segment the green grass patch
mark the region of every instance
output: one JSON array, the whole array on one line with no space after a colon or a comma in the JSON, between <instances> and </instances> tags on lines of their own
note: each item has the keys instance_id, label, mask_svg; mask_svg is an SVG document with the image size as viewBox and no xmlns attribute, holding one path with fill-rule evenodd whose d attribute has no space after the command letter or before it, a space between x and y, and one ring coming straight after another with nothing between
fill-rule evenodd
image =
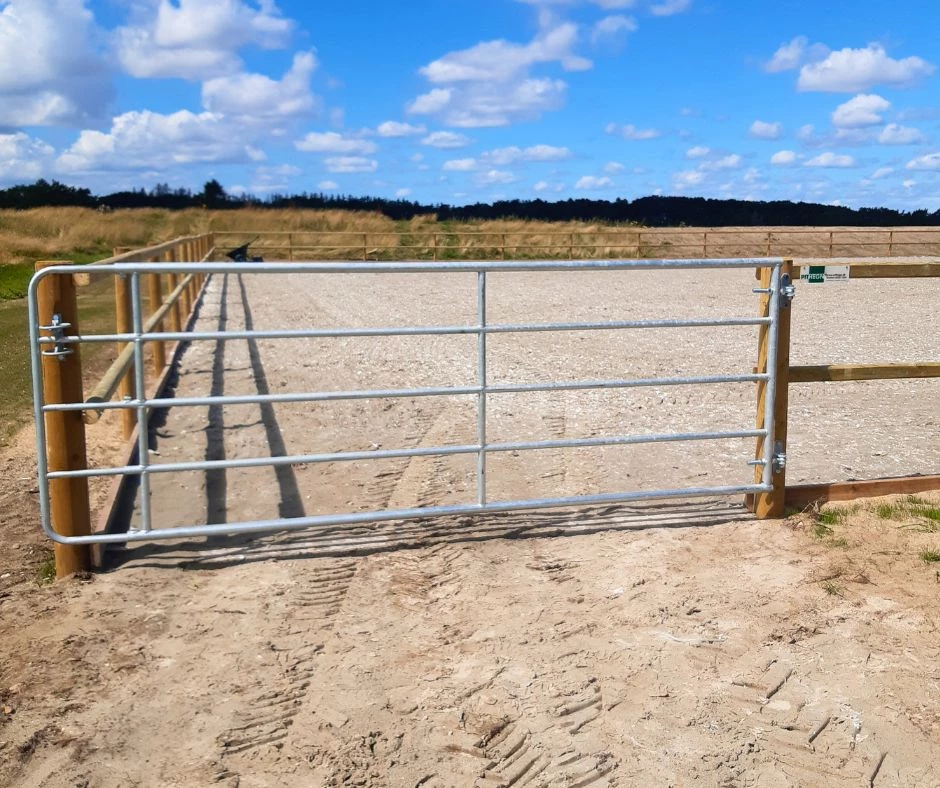
<instances>
[{"instance_id":1,"label":"green grass patch","mask_svg":"<svg viewBox=\"0 0 940 788\"><path fill-rule=\"evenodd\" d=\"M929 549L925 548L920 552L920 558L926 563L933 563L940 562L940 550Z\"/></svg>"},{"instance_id":2,"label":"green grass patch","mask_svg":"<svg viewBox=\"0 0 940 788\"><path fill-rule=\"evenodd\" d=\"M822 522L815 522L813 529L813 534L816 539L824 539L830 537L834 532L832 527Z\"/></svg>"},{"instance_id":3,"label":"green grass patch","mask_svg":"<svg viewBox=\"0 0 940 788\"><path fill-rule=\"evenodd\" d=\"M831 581L827 581L822 584L822 588L826 594L833 596L842 596L842 590L840 586Z\"/></svg>"},{"instance_id":4,"label":"green grass patch","mask_svg":"<svg viewBox=\"0 0 940 788\"><path fill-rule=\"evenodd\" d=\"M48 585L55 581L56 575L56 570L54 553L49 551L44 556L37 570L36 581L39 585Z\"/></svg>"}]
</instances>

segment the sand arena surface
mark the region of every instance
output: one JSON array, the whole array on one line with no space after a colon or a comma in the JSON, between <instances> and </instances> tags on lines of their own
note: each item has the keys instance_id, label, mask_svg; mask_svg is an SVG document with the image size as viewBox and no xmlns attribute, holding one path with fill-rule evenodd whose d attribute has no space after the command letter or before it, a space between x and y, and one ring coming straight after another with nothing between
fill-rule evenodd
<instances>
[{"instance_id":1,"label":"sand arena surface","mask_svg":"<svg viewBox=\"0 0 940 788\"><path fill-rule=\"evenodd\" d=\"M930 692L939 679L935 571L917 556L938 539L915 522L888 522L863 508L830 539L813 538L808 518L758 523L745 518L736 500L707 500L337 528L237 539L190 540L123 551L118 567L87 582L30 591L15 587L2 600L6 659L1 668L0 780L19 785L489 785L940 785L940 714ZM154 476L154 525L177 525L471 501L475 491L474 456ZM157 462L475 442L474 397L342 403L173 409L157 431ZM474 384L476 337L194 342L183 356L176 396ZM938 381L890 381L791 388L790 479L794 482L933 471L940 467ZM196 328L471 324L475 313L474 276L230 277L209 283ZM489 277L490 322L752 316L756 310L753 270L717 273L505 274ZM490 381L507 382L750 372L756 356L756 328L551 333L490 338ZM493 396L487 419L492 441L752 428L754 384ZM489 459L491 499L750 482L752 440L506 454ZM912 280L801 286L794 307L793 363L915 361L936 358L936 283Z\"/></svg>"}]
</instances>

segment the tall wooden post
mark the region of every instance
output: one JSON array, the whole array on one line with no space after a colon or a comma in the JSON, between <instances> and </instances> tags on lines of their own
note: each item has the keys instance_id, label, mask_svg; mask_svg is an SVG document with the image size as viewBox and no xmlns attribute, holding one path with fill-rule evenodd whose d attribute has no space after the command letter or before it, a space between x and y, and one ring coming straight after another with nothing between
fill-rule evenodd
<instances>
[{"instance_id":1,"label":"tall wooden post","mask_svg":"<svg viewBox=\"0 0 940 788\"><path fill-rule=\"evenodd\" d=\"M775 370L776 383L774 401L772 405L774 413L774 453L786 454L788 423L788 397L790 342L792 307L781 295L777 332L777 354ZM772 491L756 494L752 500L752 511L761 519L784 517L785 513L786 467L772 467L771 481ZM768 372L769 326L760 325L757 371L761 373ZM759 381L757 388L757 427L762 428L764 424L766 381ZM765 268L760 271L760 288L781 287L780 283L771 281L772 269ZM762 294L760 301L760 314L765 317L770 316L770 294ZM781 278L792 277L793 267L792 260L785 260L781 267ZM763 459L764 438L757 440L756 458ZM760 483L763 470L762 466L755 466L755 482Z\"/></svg>"},{"instance_id":2,"label":"tall wooden post","mask_svg":"<svg viewBox=\"0 0 940 788\"><path fill-rule=\"evenodd\" d=\"M49 471L84 470L87 466L84 422L80 411L45 413L47 463ZM91 534L88 486L87 478L62 478L49 481L52 528L60 536L85 536ZM83 401L81 358L78 345L71 345L72 353L59 357L44 356L41 361L45 404L63 404ZM37 292L38 317L40 325L50 325L57 313L61 322L72 324L67 333L80 334L75 283L70 275L48 276L40 282ZM54 543L56 578L88 570L92 564L88 545L65 545ZM65 265L69 263L40 262L36 264L36 271L52 265Z\"/></svg>"},{"instance_id":3,"label":"tall wooden post","mask_svg":"<svg viewBox=\"0 0 940 788\"><path fill-rule=\"evenodd\" d=\"M158 273L147 275L149 308L151 315L155 314L161 307L163 303L161 275ZM152 344L152 369L155 376L159 378L166 363L165 342L155 340ZM158 332L163 331L163 320L155 325L153 331Z\"/></svg>"},{"instance_id":4,"label":"tall wooden post","mask_svg":"<svg viewBox=\"0 0 940 788\"><path fill-rule=\"evenodd\" d=\"M191 308L190 289L188 285L182 289L179 300L181 315L181 323L184 329L188 321ZM178 246L176 252L177 259L181 262L189 262L188 245L184 243ZM180 281L183 281L187 275L182 273Z\"/></svg>"},{"instance_id":5,"label":"tall wooden post","mask_svg":"<svg viewBox=\"0 0 940 788\"><path fill-rule=\"evenodd\" d=\"M131 333L133 329L129 281L127 277L122 275L118 275L114 277L115 305L115 327L117 333ZM120 380L117 393L120 399L133 398L135 393L135 366L133 360ZM136 423L136 411L131 408L123 408L121 414L122 432L124 439L129 439L133 433ZM126 343L118 343L117 348L119 354L124 348Z\"/></svg>"}]
</instances>

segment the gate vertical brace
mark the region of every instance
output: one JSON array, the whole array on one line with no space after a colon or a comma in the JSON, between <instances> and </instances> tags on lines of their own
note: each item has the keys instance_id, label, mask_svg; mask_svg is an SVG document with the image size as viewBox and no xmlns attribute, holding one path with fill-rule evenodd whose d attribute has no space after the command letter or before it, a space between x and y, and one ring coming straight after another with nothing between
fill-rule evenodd
<instances>
[{"instance_id":1,"label":"gate vertical brace","mask_svg":"<svg viewBox=\"0 0 940 788\"><path fill-rule=\"evenodd\" d=\"M773 326L762 326L759 342L758 372L770 372L775 382L771 397L767 397L767 382L758 384L757 422L759 427L769 423L774 426L766 438L758 438L756 456L766 464L755 467L755 481L769 482L772 488L769 492L756 493L748 506L761 519L784 517L785 511L787 431L788 427L788 397L790 342L792 309L790 302L781 292L784 282L792 283L793 260L785 260L779 269L761 271L761 288L770 288L774 292L761 296L761 315L774 317L776 327L776 353L771 352L771 333ZM768 419L768 407L772 413L772 420Z\"/></svg>"},{"instance_id":2,"label":"gate vertical brace","mask_svg":"<svg viewBox=\"0 0 940 788\"><path fill-rule=\"evenodd\" d=\"M39 370L34 366L32 373L36 411L37 449L41 475L49 471L87 469L85 427L81 411L42 413L41 403L54 404L83 402L81 359L77 346L72 346L68 354L38 356L41 360ZM91 533L89 496L87 478L74 478L51 479L48 484L40 483L40 506L47 511L54 532L63 537L87 536ZM33 314L33 298L29 299L31 341L34 347L38 344L39 327L53 324L53 316L58 315L60 324L70 324L69 331L76 335L80 333L75 285L71 275L53 275L39 281L36 296L36 310ZM91 554L88 545L70 545L54 543L56 577L60 578L91 568ZM69 265L65 262L37 262L36 271L52 265Z\"/></svg>"},{"instance_id":3,"label":"gate vertical brace","mask_svg":"<svg viewBox=\"0 0 940 788\"><path fill-rule=\"evenodd\" d=\"M127 277L123 274L118 274L114 279L115 317L115 328L117 333L122 334L130 333L132 329L130 298ZM143 394L134 390L135 371L132 364L121 377L117 394L124 401ZM128 440L133 433L135 425L135 417L133 409L127 408L121 410L122 435L124 440ZM119 355L124 349L125 343L117 343L117 351Z\"/></svg>"},{"instance_id":4,"label":"gate vertical brace","mask_svg":"<svg viewBox=\"0 0 940 788\"><path fill-rule=\"evenodd\" d=\"M478 271L477 276L478 343L478 381L480 388L478 399L478 440L479 450L477 458L477 472L478 502L480 506L486 505L486 451L487 385L486 342L486 271Z\"/></svg>"},{"instance_id":5,"label":"gate vertical brace","mask_svg":"<svg viewBox=\"0 0 940 788\"><path fill-rule=\"evenodd\" d=\"M143 362L144 356L143 340L140 338L143 333L143 310L141 294L140 274L136 272L130 274L131 282L130 289L134 340L135 376L135 387L138 393L137 400L137 421L138 463L142 469L140 476L140 497L141 531L151 531L150 518L150 479L148 471L149 461L149 422L147 408L142 404L146 397L146 386Z\"/></svg>"}]
</instances>

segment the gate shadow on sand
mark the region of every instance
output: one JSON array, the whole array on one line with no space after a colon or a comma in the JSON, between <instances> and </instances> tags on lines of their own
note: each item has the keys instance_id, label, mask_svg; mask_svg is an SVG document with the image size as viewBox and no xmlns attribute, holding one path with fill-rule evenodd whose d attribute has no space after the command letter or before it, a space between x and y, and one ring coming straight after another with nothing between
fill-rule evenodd
<instances>
[{"instance_id":1,"label":"gate shadow on sand","mask_svg":"<svg viewBox=\"0 0 940 788\"><path fill-rule=\"evenodd\" d=\"M504 513L377 523L352 526L324 526L259 534L240 534L154 543L127 543L124 547L109 550L105 568L112 569L124 566L204 570L216 569L253 562L362 556L394 551L425 548L439 544L521 539L571 537L606 532L693 528L736 522L755 522L752 515L741 506L725 500L692 501Z\"/></svg>"}]
</instances>

